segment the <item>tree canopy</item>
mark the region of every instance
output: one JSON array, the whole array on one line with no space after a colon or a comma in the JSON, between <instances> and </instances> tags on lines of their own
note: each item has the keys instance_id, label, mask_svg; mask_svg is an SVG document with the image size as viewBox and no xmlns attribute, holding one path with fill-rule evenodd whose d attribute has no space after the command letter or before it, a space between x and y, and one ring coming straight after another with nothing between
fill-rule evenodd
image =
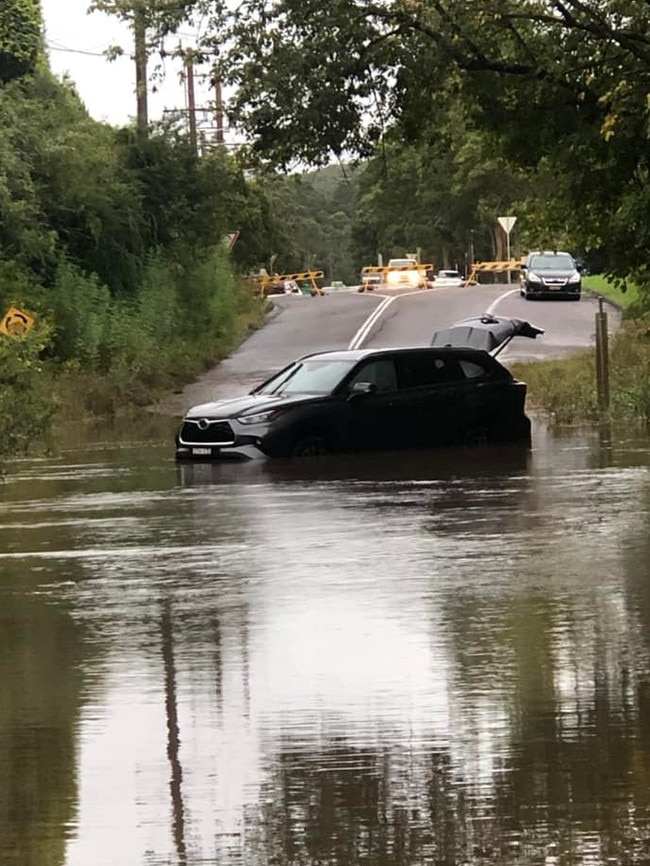
<instances>
[{"instance_id":1,"label":"tree canopy","mask_svg":"<svg viewBox=\"0 0 650 866\"><path fill-rule=\"evenodd\" d=\"M444 128L450 105L463 105L468 131L492 136L491 151L540 182L535 211L540 215L540 234L568 234L575 246L591 249L608 246L610 270L623 276L632 270L641 281L650 280L645 262L650 244L649 142L650 134L650 8L645 0L493 0L397 0L388 3L351 0L245 0L235 8L212 0L197 0L186 9L205 16L206 47L218 54L214 74L232 89L231 118L249 134L254 154L274 165L322 164L333 158L366 157L376 153L390 131L399 140L427 146L438 117Z\"/></svg>"},{"instance_id":2,"label":"tree canopy","mask_svg":"<svg viewBox=\"0 0 650 866\"><path fill-rule=\"evenodd\" d=\"M26 74L34 69L42 49L42 27L41 12L39 0L4 0L0 7L0 81L8 81Z\"/></svg>"}]
</instances>

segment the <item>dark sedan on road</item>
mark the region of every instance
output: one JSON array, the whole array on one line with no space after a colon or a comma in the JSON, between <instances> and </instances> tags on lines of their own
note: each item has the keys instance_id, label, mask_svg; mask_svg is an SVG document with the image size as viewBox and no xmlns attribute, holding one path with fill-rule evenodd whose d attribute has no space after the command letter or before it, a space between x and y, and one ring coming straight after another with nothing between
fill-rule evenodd
<instances>
[{"instance_id":1,"label":"dark sedan on road","mask_svg":"<svg viewBox=\"0 0 650 866\"><path fill-rule=\"evenodd\" d=\"M530 252L521 265L521 282L520 293L525 299L552 298L563 298L573 300L580 300L581 294L581 270L571 255L566 252L548 251Z\"/></svg>"},{"instance_id":2,"label":"dark sedan on road","mask_svg":"<svg viewBox=\"0 0 650 866\"><path fill-rule=\"evenodd\" d=\"M526 387L484 348L442 346L320 352L299 358L245 396L195 406L186 413L176 437L176 459L209 459L238 454L245 456L298 457L337 452L430 447L452 445L484 445L490 443L529 443L531 424L525 412Z\"/></svg>"}]
</instances>

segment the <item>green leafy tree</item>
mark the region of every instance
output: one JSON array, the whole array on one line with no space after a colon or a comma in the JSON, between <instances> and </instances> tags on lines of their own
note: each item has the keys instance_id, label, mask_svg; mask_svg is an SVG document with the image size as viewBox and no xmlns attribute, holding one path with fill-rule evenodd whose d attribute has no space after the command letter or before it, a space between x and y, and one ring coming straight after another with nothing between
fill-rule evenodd
<instances>
[{"instance_id":1,"label":"green leafy tree","mask_svg":"<svg viewBox=\"0 0 650 866\"><path fill-rule=\"evenodd\" d=\"M187 18L193 6L192 0L94 0L90 5L90 11L99 11L116 16L126 21L133 21L135 15L141 14L148 28L155 28L156 32L162 35L171 31Z\"/></svg>"},{"instance_id":2,"label":"green leafy tree","mask_svg":"<svg viewBox=\"0 0 650 866\"><path fill-rule=\"evenodd\" d=\"M642 285L650 286L647 259L650 219L648 208L650 113L647 97L650 74L650 16L646 0L584 2L580 0L499 0L488 5L471 0L423 0L385 4L335 0L324 5L320 0L246 0L231 12L227 5L197 1L194 7L211 14L210 38L221 49L215 74L236 89L230 108L233 119L252 136L254 154L283 167L301 162L315 164L348 154L370 155L392 127L405 140L421 140L426 117L435 118L442 107L459 102L466 108L476 130L493 134L496 152L534 178L537 172L555 180L555 206L542 199L543 183L537 203L550 216L561 207L568 218L562 234L586 249L606 246L610 272L621 275L631 273Z\"/></svg>"},{"instance_id":3,"label":"green leafy tree","mask_svg":"<svg viewBox=\"0 0 650 866\"><path fill-rule=\"evenodd\" d=\"M5 344L0 400L0 421L6 446L2 456L21 450L40 433L52 410L53 375L63 382L72 377L71 392L83 392L83 405L74 411L113 412L121 401L148 402L157 387L169 387L225 354L248 326L256 324L261 310L250 292L239 291L222 239L235 226L251 239L264 202L251 188L237 162L221 147L201 159L182 136L165 126L153 126L147 139L130 129L117 130L90 118L70 83L58 81L43 67L32 74L0 84L0 301L3 310L14 304L34 314L45 336L30 355L19 354L31 343ZM243 265L258 261L253 242L240 251ZM73 378L85 375L82 388Z\"/></svg>"},{"instance_id":4,"label":"green leafy tree","mask_svg":"<svg viewBox=\"0 0 650 866\"><path fill-rule=\"evenodd\" d=\"M42 52L42 20L39 0L4 0L0 7L0 81L6 82L14 78L22 77L35 69Z\"/></svg>"},{"instance_id":5,"label":"green leafy tree","mask_svg":"<svg viewBox=\"0 0 650 866\"><path fill-rule=\"evenodd\" d=\"M357 279L359 266L354 260L350 242L353 217L356 205L356 173L337 166L330 166L312 172L286 175L269 172L259 175L256 187L265 198L270 230L267 234L265 254L259 261L262 265L279 273L286 273L309 269L324 270L326 280L334 278L352 282Z\"/></svg>"},{"instance_id":6,"label":"green leafy tree","mask_svg":"<svg viewBox=\"0 0 650 866\"><path fill-rule=\"evenodd\" d=\"M13 82L0 89L0 235L3 241L0 257L19 259L30 267L47 283L52 277L61 247L88 270L97 272L105 282L117 291L126 289L137 281L137 257L145 253L142 226L142 204L137 179L121 165L114 130L89 118L73 89L68 84L59 82L48 72L40 72L30 78Z\"/></svg>"},{"instance_id":7,"label":"green leafy tree","mask_svg":"<svg viewBox=\"0 0 650 866\"><path fill-rule=\"evenodd\" d=\"M366 264L374 263L379 252L385 258L420 249L422 260L439 267L467 268L476 259L505 258L498 216L509 212L513 203L528 193L530 184L524 173L517 171L499 154L492 136L475 130L457 104L453 110L422 121L422 138L411 143L405 142L394 132L386 137L380 154L369 162L359 179L360 197L354 229L358 257Z\"/></svg>"}]
</instances>

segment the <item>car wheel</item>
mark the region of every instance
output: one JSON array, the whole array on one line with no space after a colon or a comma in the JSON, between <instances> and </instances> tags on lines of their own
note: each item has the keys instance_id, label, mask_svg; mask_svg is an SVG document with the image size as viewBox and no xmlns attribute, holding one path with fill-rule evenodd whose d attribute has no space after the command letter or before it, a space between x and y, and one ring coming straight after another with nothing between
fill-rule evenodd
<instances>
[{"instance_id":1,"label":"car wheel","mask_svg":"<svg viewBox=\"0 0 650 866\"><path fill-rule=\"evenodd\" d=\"M292 447L291 454L292 457L306 457L321 456L327 454L329 450L324 436L314 434L312 435L307 435L297 440Z\"/></svg>"},{"instance_id":2,"label":"car wheel","mask_svg":"<svg viewBox=\"0 0 650 866\"><path fill-rule=\"evenodd\" d=\"M465 436L463 442L464 446L470 448L484 448L491 444L491 438L490 431L484 427L477 427L468 431Z\"/></svg>"}]
</instances>

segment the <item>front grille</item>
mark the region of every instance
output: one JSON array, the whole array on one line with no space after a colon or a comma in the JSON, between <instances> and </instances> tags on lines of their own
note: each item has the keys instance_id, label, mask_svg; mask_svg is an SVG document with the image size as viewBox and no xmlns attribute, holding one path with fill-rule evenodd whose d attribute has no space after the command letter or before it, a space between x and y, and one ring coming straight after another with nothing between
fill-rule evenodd
<instances>
[{"instance_id":1,"label":"front grille","mask_svg":"<svg viewBox=\"0 0 650 866\"><path fill-rule=\"evenodd\" d=\"M220 446L233 444L236 438L229 423L225 421L198 418L196 419L186 419L183 423L179 436L181 443L185 445L211 445Z\"/></svg>"},{"instance_id":2,"label":"front grille","mask_svg":"<svg viewBox=\"0 0 650 866\"><path fill-rule=\"evenodd\" d=\"M543 281L546 286L551 287L564 287L567 283L567 278L547 278Z\"/></svg>"}]
</instances>

